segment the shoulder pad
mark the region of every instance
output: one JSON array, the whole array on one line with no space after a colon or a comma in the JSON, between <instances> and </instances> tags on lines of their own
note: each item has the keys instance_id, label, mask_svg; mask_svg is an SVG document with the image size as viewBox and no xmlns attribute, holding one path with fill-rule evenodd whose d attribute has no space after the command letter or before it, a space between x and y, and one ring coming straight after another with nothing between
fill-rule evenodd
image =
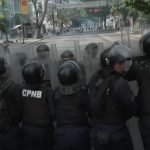
<instances>
[{"instance_id":1,"label":"shoulder pad","mask_svg":"<svg viewBox=\"0 0 150 150\"><path fill-rule=\"evenodd\" d=\"M13 84L13 81L9 79L0 87L0 94L2 94L9 86Z\"/></svg>"}]
</instances>

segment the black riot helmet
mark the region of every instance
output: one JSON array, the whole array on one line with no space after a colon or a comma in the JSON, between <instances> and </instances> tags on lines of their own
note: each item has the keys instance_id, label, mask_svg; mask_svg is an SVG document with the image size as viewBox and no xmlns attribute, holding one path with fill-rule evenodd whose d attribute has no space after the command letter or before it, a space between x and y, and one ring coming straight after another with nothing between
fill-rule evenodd
<instances>
[{"instance_id":1,"label":"black riot helmet","mask_svg":"<svg viewBox=\"0 0 150 150\"><path fill-rule=\"evenodd\" d=\"M140 45L141 51L142 49L144 53L150 58L150 32L149 32L143 36L142 37L140 40L140 44L139 42Z\"/></svg>"},{"instance_id":2,"label":"black riot helmet","mask_svg":"<svg viewBox=\"0 0 150 150\"><path fill-rule=\"evenodd\" d=\"M111 47L118 45L120 45L119 42L117 42L117 41L113 43Z\"/></svg>"},{"instance_id":3,"label":"black riot helmet","mask_svg":"<svg viewBox=\"0 0 150 150\"><path fill-rule=\"evenodd\" d=\"M0 75L4 74L6 71L6 67L7 63L5 59L3 58L5 57L0 57Z\"/></svg>"},{"instance_id":4,"label":"black riot helmet","mask_svg":"<svg viewBox=\"0 0 150 150\"><path fill-rule=\"evenodd\" d=\"M112 48L108 48L106 49L101 53L100 58L100 62L102 67L106 67L110 65L110 62L108 58L109 53L111 49Z\"/></svg>"},{"instance_id":5,"label":"black riot helmet","mask_svg":"<svg viewBox=\"0 0 150 150\"><path fill-rule=\"evenodd\" d=\"M37 53L39 58L44 59L48 57L49 55L50 49L46 44L42 44L38 46L37 49Z\"/></svg>"},{"instance_id":6,"label":"black riot helmet","mask_svg":"<svg viewBox=\"0 0 150 150\"><path fill-rule=\"evenodd\" d=\"M43 65L37 62L31 62L27 64L24 66L24 67L22 72L24 80L27 82L25 83L32 84L41 84L43 80L44 76L45 70Z\"/></svg>"},{"instance_id":7,"label":"black riot helmet","mask_svg":"<svg viewBox=\"0 0 150 150\"><path fill-rule=\"evenodd\" d=\"M109 54L112 48L118 45L120 45L119 42L115 41L117 42L115 42L108 48L103 51L100 56L100 62L102 66L102 67L106 67L110 65Z\"/></svg>"},{"instance_id":8,"label":"black riot helmet","mask_svg":"<svg viewBox=\"0 0 150 150\"><path fill-rule=\"evenodd\" d=\"M68 50L64 51L61 55L61 59L62 61L75 60L75 58L73 52L71 50Z\"/></svg>"},{"instance_id":9,"label":"black riot helmet","mask_svg":"<svg viewBox=\"0 0 150 150\"><path fill-rule=\"evenodd\" d=\"M127 60L131 60L131 49L123 45L113 45L110 50L108 55L107 64L112 65L114 65L116 63L122 63L126 61Z\"/></svg>"},{"instance_id":10,"label":"black riot helmet","mask_svg":"<svg viewBox=\"0 0 150 150\"><path fill-rule=\"evenodd\" d=\"M67 86L73 85L77 83L78 83L79 79L79 69L80 71L78 64L76 62L72 61L67 61L63 63L59 68L58 72L58 76L59 80L62 85Z\"/></svg>"},{"instance_id":11,"label":"black riot helmet","mask_svg":"<svg viewBox=\"0 0 150 150\"><path fill-rule=\"evenodd\" d=\"M50 51L50 49L46 44L42 44L37 47L37 52Z\"/></svg>"}]
</instances>

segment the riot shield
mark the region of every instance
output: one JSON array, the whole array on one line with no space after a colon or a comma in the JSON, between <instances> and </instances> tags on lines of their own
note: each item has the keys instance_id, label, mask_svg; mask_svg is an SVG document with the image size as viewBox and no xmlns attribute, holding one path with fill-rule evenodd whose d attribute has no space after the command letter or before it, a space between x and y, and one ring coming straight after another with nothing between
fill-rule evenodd
<instances>
[{"instance_id":1,"label":"riot shield","mask_svg":"<svg viewBox=\"0 0 150 150\"><path fill-rule=\"evenodd\" d=\"M54 80L52 75L53 74L53 70L57 67L53 67L56 65L53 63L54 55L52 51L51 53L51 48L49 44L47 43L40 42L30 45L24 46L17 49L11 51L9 55L10 55L11 67L11 73L13 80L17 82L18 83L22 83L23 81L22 74L22 70L23 66L25 63L29 63L33 61L38 61L42 64L43 64L45 69L44 84L50 86L51 86L54 88L57 81ZM38 50L38 47L42 45L45 45L49 48L45 49L43 48L40 50ZM25 59L25 55L26 55L26 60L23 59ZM56 73L55 75L54 77L56 77ZM24 54L22 54L23 52ZM52 58L52 62L51 60ZM55 53L55 50L54 51Z\"/></svg>"},{"instance_id":2,"label":"riot shield","mask_svg":"<svg viewBox=\"0 0 150 150\"><path fill-rule=\"evenodd\" d=\"M22 73L22 69L24 65L29 57L30 56L26 48L27 47L23 48L20 51L20 48L16 49L14 49L10 48L8 55L9 55L9 61L11 62L9 62L11 78L17 83L20 84L23 82Z\"/></svg>"},{"instance_id":3,"label":"riot shield","mask_svg":"<svg viewBox=\"0 0 150 150\"><path fill-rule=\"evenodd\" d=\"M53 69L51 77L51 81L54 82L53 84L55 87L60 85L59 84L57 77L57 73L60 65L65 61L76 61L80 67L81 71L81 84L87 84L89 81L92 75L98 70L99 66L99 61L100 55L103 50L103 43L93 43L81 45L79 40L74 40L76 41L65 41L69 43L66 44L64 44L60 47L59 47L57 42L55 46L53 45L51 49L52 49L51 60L51 65ZM66 52L70 53L67 55L63 55ZM61 58L67 57L69 58L67 59L63 59ZM66 47L67 44L70 46ZM62 55L65 56L63 57L62 56ZM95 46L96 44L96 48Z\"/></svg>"},{"instance_id":4,"label":"riot shield","mask_svg":"<svg viewBox=\"0 0 150 150\"><path fill-rule=\"evenodd\" d=\"M99 63L100 61L100 55L103 50L103 43L90 43L86 45L82 45L83 53L83 63L85 67L86 81L88 83L92 76L100 67Z\"/></svg>"},{"instance_id":5,"label":"riot shield","mask_svg":"<svg viewBox=\"0 0 150 150\"><path fill-rule=\"evenodd\" d=\"M123 24L121 27L121 38L122 44L127 46L134 50L133 56L137 56L142 55L142 51L140 49L139 42L142 35L143 34L139 35L141 34L135 35L137 34L133 35L135 34L130 34L133 32L130 32L130 27L125 27Z\"/></svg>"},{"instance_id":6,"label":"riot shield","mask_svg":"<svg viewBox=\"0 0 150 150\"><path fill-rule=\"evenodd\" d=\"M74 49L74 41L66 40L68 41L63 41L63 43L59 42L61 43L52 44L50 45L51 49L49 64L50 64L50 71L51 69L50 73L51 79L52 88L55 88L59 86L60 84L60 83L57 76L58 71L59 67L62 63L71 59L74 60L76 60L76 53Z\"/></svg>"},{"instance_id":7,"label":"riot shield","mask_svg":"<svg viewBox=\"0 0 150 150\"><path fill-rule=\"evenodd\" d=\"M35 43L31 45L17 47L11 47L8 53L10 64L11 75L14 80L18 83L22 83L23 82L22 75L22 71L23 65L27 62L35 60L40 61L45 67L45 74L44 81L45 81L47 85L51 85L53 89L54 88L60 85L57 77L57 73L60 65L63 63L61 55L67 50L69 50L73 53L74 57L74 61L76 61L79 65L81 69L83 82L81 83L88 83L89 80L93 74L99 67L99 60L100 54L103 49L103 44L101 43L96 43L97 47L97 49L94 48L86 45L87 44L81 45L78 40L74 41L75 40L69 40L67 41L62 41L55 44L45 43L41 42ZM44 50L42 51L37 51L37 47L42 44L46 44L49 48L48 52Z\"/></svg>"},{"instance_id":8,"label":"riot shield","mask_svg":"<svg viewBox=\"0 0 150 150\"><path fill-rule=\"evenodd\" d=\"M10 65L9 52L9 46L6 44L0 44L0 56L5 58L6 62L7 71L7 75L10 76L10 70L9 63Z\"/></svg>"},{"instance_id":9,"label":"riot shield","mask_svg":"<svg viewBox=\"0 0 150 150\"><path fill-rule=\"evenodd\" d=\"M58 85L59 87L59 83L57 75L58 70L59 66L58 56L57 51L56 44L51 44L50 47L51 47L51 51L49 57L49 63L50 77L52 88L55 89Z\"/></svg>"},{"instance_id":10,"label":"riot shield","mask_svg":"<svg viewBox=\"0 0 150 150\"><path fill-rule=\"evenodd\" d=\"M79 40L67 40L69 41L65 41L64 43L60 48L57 42L55 46L53 44L52 47L53 47L52 50L53 54L50 56L52 56L51 61L52 59L52 63L51 64L53 68L52 77L52 82L56 82L54 83L55 87L60 85L60 84L57 77L57 73L60 65L66 61L75 61L79 66L81 71L80 72L80 78L81 84L86 84L85 72L85 68L83 62L83 51L80 47L80 45Z\"/></svg>"}]
</instances>

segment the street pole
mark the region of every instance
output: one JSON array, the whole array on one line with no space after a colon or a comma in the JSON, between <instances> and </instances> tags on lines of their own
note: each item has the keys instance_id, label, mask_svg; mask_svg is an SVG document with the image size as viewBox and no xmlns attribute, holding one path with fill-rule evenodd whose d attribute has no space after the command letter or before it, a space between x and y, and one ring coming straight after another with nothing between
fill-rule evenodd
<instances>
[{"instance_id":1,"label":"street pole","mask_svg":"<svg viewBox=\"0 0 150 150\"><path fill-rule=\"evenodd\" d=\"M100 26L100 11L99 13L99 28ZM99 11L100 9L100 0L99 1Z\"/></svg>"},{"instance_id":2,"label":"street pole","mask_svg":"<svg viewBox=\"0 0 150 150\"><path fill-rule=\"evenodd\" d=\"M22 33L22 41L23 39L22 44L25 44L24 37L24 26L23 15L21 13L20 17L21 21Z\"/></svg>"},{"instance_id":3,"label":"street pole","mask_svg":"<svg viewBox=\"0 0 150 150\"><path fill-rule=\"evenodd\" d=\"M116 3L117 8L119 13L119 24L121 36L121 41L123 45L123 33L122 29L123 31L122 20L122 15L120 9L120 0L117 0Z\"/></svg>"}]
</instances>

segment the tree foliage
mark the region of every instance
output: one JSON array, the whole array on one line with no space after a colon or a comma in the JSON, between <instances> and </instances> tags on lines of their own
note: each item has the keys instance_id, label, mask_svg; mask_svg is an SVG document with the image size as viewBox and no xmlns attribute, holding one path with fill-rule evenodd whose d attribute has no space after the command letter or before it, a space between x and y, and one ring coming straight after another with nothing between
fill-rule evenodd
<instances>
[{"instance_id":1,"label":"tree foliage","mask_svg":"<svg viewBox=\"0 0 150 150\"><path fill-rule=\"evenodd\" d=\"M6 1L7 0L0 0L0 5L4 5Z\"/></svg>"},{"instance_id":2,"label":"tree foliage","mask_svg":"<svg viewBox=\"0 0 150 150\"><path fill-rule=\"evenodd\" d=\"M6 25L2 23L0 23L0 31L3 31L1 32L6 33L7 29Z\"/></svg>"},{"instance_id":3,"label":"tree foliage","mask_svg":"<svg viewBox=\"0 0 150 150\"><path fill-rule=\"evenodd\" d=\"M136 21L139 15L139 14L133 7L129 6L126 5L125 1L115 0L111 0L107 1L109 2L108 4L110 5L111 11L112 14L117 13L117 14L121 14L122 16L122 17L124 24L128 24L128 19L126 18L131 17L132 17L134 22Z\"/></svg>"},{"instance_id":4,"label":"tree foliage","mask_svg":"<svg viewBox=\"0 0 150 150\"><path fill-rule=\"evenodd\" d=\"M95 0L81 0L79 1L86 2L91 2Z\"/></svg>"},{"instance_id":5,"label":"tree foliage","mask_svg":"<svg viewBox=\"0 0 150 150\"><path fill-rule=\"evenodd\" d=\"M84 8L80 8L80 9L65 10L60 10L58 13L58 19L65 23L69 22L69 20L70 20L77 17L86 17L87 15L87 13L85 9Z\"/></svg>"},{"instance_id":6,"label":"tree foliage","mask_svg":"<svg viewBox=\"0 0 150 150\"><path fill-rule=\"evenodd\" d=\"M42 37L41 32L41 30L43 23L44 20L47 12L48 4L48 0L46 0L44 1L44 5L42 7L42 4L37 1L39 0L31 0L33 4L35 12L35 17L36 31L36 38L41 38Z\"/></svg>"},{"instance_id":7,"label":"tree foliage","mask_svg":"<svg viewBox=\"0 0 150 150\"><path fill-rule=\"evenodd\" d=\"M145 13L148 14L150 13L150 0L125 0L125 2L127 6L131 6L131 7L136 9L137 10Z\"/></svg>"},{"instance_id":8,"label":"tree foliage","mask_svg":"<svg viewBox=\"0 0 150 150\"><path fill-rule=\"evenodd\" d=\"M0 20L5 18L5 17L1 11L0 14Z\"/></svg>"},{"instance_id":9,"label":"tree foliage","mask_svg":"<svg viewBox=\"0 0 150 150\"><path fill-rule=\"evenodd\" d=\"M0 12L4 15L2 16L5 16L5 8L6 0L0 0L0 5L2 12Z\"/></svg>"}]
</instances>

